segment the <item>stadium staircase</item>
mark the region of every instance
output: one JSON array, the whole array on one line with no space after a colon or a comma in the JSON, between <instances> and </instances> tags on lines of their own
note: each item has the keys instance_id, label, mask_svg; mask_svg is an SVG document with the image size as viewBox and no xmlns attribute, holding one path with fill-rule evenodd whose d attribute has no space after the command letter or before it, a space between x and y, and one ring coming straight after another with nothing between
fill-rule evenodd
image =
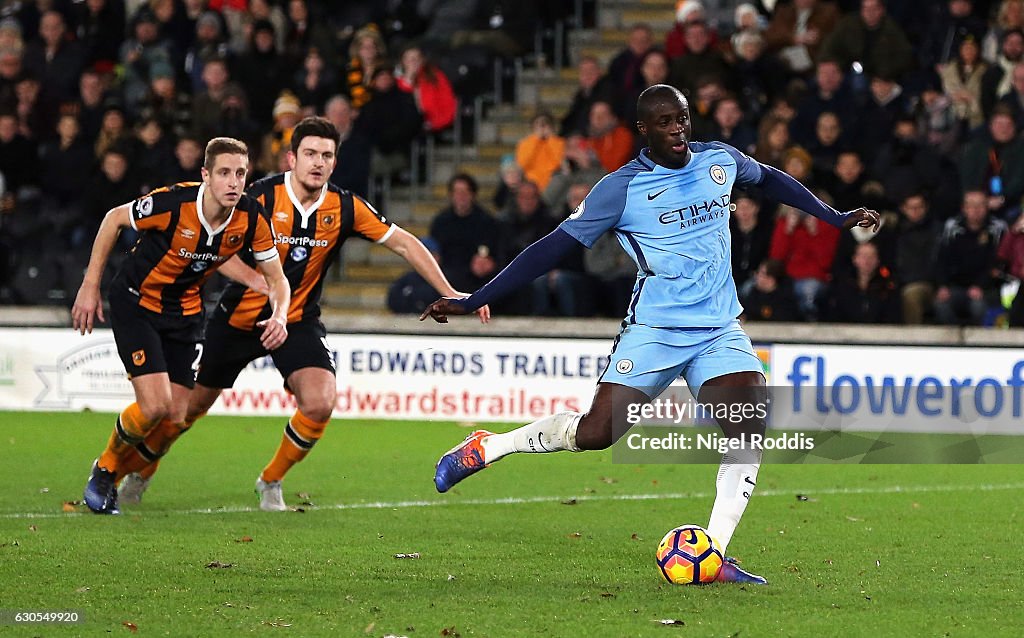
<instances>
[{"instance_id":1,"label":"stadium staircase","mask_svg":"<svg viewBox=\"0 0 1024 638\"><path fill-rule=\"evenodd\" d=\"M473 144L438 143L429 146L418 145L413 154L424 153L427 166L424 183L413 186L391 186L373 198L384 214L405 229L421 238L426 236L431 221L438 211L447 205L446 182L456 172L465 172L474 176L480 184L479 200L488 210L498 184L500 163L503 156L514 153L515 143L529 133L529 119L542 107L560 118L570 106L577 84L575 62L582 55L593 55L606 64L625 44L629 26L637 22L647 22L658 35L668 33L673 23L671 3L661 0L596 0L596 28L567 30L565 46L569 63L561 67L543 64L543 56L528 56L511 67L514 89L511 95L490 95L467 108L472 124L463 127L473 129L461 137L473 139ZM409 268L404 260L384 247L360 241L352 241L345 244L342 265L324 288L324 315L345 315L386 312L386 297L389 285Z\"/></svg>"}]
</instances>

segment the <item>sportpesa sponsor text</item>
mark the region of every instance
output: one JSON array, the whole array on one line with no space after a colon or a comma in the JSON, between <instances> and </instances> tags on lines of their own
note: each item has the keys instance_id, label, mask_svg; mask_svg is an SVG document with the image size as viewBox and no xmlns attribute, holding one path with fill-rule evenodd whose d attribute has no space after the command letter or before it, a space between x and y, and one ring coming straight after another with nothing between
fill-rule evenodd
<instances>
[{"instance_id":1,"label":"sportpesa sponsor text","mask_svg":"<svg viewBox=\"0 0 1024 638\"><path fill-rule=\"evenodd\" d=\"M184 248L180 248L178 253L180 257L191 260L206 261L212 261L217 262L226 260L229 256L222 256L216 253L194 253Z\"/></svg>"},{"instance_id":2,"label":"sportpesa sponsor text","mask_svg":"<svg viewBox=\"0 0 1024 638\"><path fill-rule=\"evenodd\" d=\"M279 232L276 237L276 243L297 246L322 247L326 247L330 244L327 239L318 239L306 236L298 237L287 235Z\"/></svg>"}]
</instances>

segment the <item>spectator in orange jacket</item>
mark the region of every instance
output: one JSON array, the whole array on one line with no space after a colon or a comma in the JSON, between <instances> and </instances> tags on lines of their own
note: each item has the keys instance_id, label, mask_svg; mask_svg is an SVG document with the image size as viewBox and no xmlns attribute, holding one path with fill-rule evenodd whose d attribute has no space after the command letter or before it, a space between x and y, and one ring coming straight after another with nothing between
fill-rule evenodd
<instances>
[{"instance_id":1,"label":"spectator in orange jacket","mask_svg":"<svg viewBox=\"0 0 1024 638\"><path fill-rule=\"evenodd\" d=\"M625 164L632 158L634 149L634 136L627 128L621 125L610 104L603 101L597 101L591 106L589 133L587 140L589 147L593 150L599 161L606 171L613 172Z\"/></svg>"},{"instance_id":2,"label":"spectator in orange jacket","mask_svg":"<svg viewBox=\"0 0 1024 638\"><path fill-rule=\"evenodd\" d=\"M527 181L534 182L541 191L545 189L552 176L560 167L565 157L565 139L555 134L553 117L548 113L542 112L535 115L531 123L531 134L519 141L516 148L516 162L522 169Z\"/></svg>"}]
</instances>

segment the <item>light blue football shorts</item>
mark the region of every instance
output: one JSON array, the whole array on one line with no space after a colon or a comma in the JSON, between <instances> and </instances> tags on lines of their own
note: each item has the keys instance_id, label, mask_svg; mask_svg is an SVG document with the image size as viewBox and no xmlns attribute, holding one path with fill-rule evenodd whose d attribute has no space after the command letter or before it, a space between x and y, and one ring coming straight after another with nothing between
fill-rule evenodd
<instances>
[{"instance_id":1,"label":"light blue football shorts","mask_svg":"<svg viewBox=\"0 0 1024 638\"><path fill-rule=\"evenodd\" d=\"M697 397L701 387L707 380L730 373L751 371L763 373L763 365L754 352L750 339L742 329L737 319L722 328L659 328L636 324L626 325L615 339L608 367L598 382L620 384L640 390L653 399L660 395L678 376L683 376L692 394Z\"/></svg>"}]
</instances>

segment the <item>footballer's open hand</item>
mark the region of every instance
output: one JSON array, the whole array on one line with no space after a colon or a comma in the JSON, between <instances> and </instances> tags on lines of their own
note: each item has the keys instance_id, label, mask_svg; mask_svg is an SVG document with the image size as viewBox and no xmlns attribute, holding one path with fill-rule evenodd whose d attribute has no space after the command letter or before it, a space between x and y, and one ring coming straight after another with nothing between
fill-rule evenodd
<instances>
[{"instance_id":1,"label":"footballer's open hand","mask_svg":"<svg viewBox=\"0 0 1024 638\"><path fill-rule=\"evenodd\" d=\"M97 319L101 322L105 322L99 286L83 282L77 295L71 313L74 329L84 335L92 332L94 324Z\"/></svg>"},{"instance_id":2,"label":"footballer's open hand","mask_svg":"<svg viewBox=\"0 0 1024 638\"><path fill-rule=\"evenodd\" d=\"M464 303L464 299L459 299L447 297L442 297L429 305L420 316L420 321L424 320L429 316L439 323L448 323L448 315L463 315L470 314Z\"/></svg>"},{"instance_id":3,"label":"footballer's open hand","mask_svg":"<svg viewBox=\"0 0 1024 638\"><path fill-rule=\"evenodd\" d=\"M287 325L286 320L276 317L272 317L257 323L257 327L264 328L260 338L261 343L266 350L271 351L283 345L287 338Z\"/></svg>"},{"instance_id":4,"label":"footballer's open hand","mask_svg":"<svg viewBox=\"0 0 1024 638\"><path fill-rule=\"evenodd\" d=\"M859 208L847 213L844 221L843 228L848 230L856 226L865 227L869 227L873 232L877 232L880 227L880 216L876 211L863 208Z\"/></svg>"}]
</instances>

